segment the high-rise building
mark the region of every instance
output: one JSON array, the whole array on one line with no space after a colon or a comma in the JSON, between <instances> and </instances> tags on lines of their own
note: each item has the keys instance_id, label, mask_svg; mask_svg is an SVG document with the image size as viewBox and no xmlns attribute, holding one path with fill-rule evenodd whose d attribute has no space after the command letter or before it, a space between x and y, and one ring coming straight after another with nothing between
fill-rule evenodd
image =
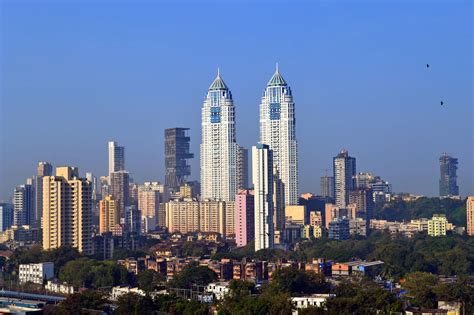
<instances>
[{"instance_id":1,"label":"high-rise building","mask_svg":"<svg viewBox=\"0 0 474 315\"><path fill-rule=\"evenodd\" d=\"M354 204L356 207L356 218L362 218L368 222L372 219L373 212L374 208L374 204L373 195L372 189L368 188L357 188L349 192L349 204Z\"/></svg>"},{"instance_id":2,"label":"high-rise building","mask_svg":"<svg viewBox=\"0 0 474 315\"><path fill-rule=\"evenodd\" d=\"M445 153L439 158L440 166L439 193L440 197L455 196L459 196L459 188L457 184L457 171L458 159L450 156Z\"/></svg>"},{"instance_id":3,"label":"high-rise building","mask_svg":"<svg viewBox=\"0 0 474 315\"><path fill-rule=\"evenodd\" d=\"M13 200L14 210L13 224L17 226L30 225L32 224L35 216L35 195L33 183L33 179L27 179L27 184L17 186L14 190L14 196Z\"/></svg>"},{"instance_id":4,"label":"high-rise building","mask_svg":"<svg viewBox=\"0 0 474 315\"><path fill-rule=\"evenodd\" d=\"M275 230L283 232L285 228L285 188L283 181L280 179L278 170L274 168L273 191L273 204L274 208L273 221Z\"/></svg>"},{"instance_id":5,"label":"high-rise building","mask_svg":"<svg viewBox=\"0 0 474 315\"><path fill-rule=\"evenodd\" d=\"M298 150L295 127L296 127L295 110L291 89L280 73L278 67L268 83L261 101L260 110L260 143L268 144L273 153L274 166L278 171L285 188L285 205L298 205Z\"/></svg>"},{"instance_id":6,"label":"high-rise building","mask_svg":"<svg viewBox=\"0 0 474 315\"><path fill-rule=\"evenodd\" d=\"M180 186L182 186L186 181L187 176L191 175L191 170L187 160L193 158L194 154L190 153L190 138L187 134L188 128L170 128L165 130L165 184L173 193L178 191Z\"/></svg>"},{"instance_id":7,"label":"high-rise building","mask_svg":"<svg viewBox=\"0 0 474 315\"><path fill-rule=\"evenodd\" d=\"M97 181L97 177L92 174L94 173L90 172L86 172L86 179L91 182L92 188L92 197L93 201L96 201L98 198L98 194L99 194L98 190Z\"/></svg>"},{"instance_id":8,"label":"high-rise building","mask_svg":"<svg viewBox=\"0 0 474 315\"><path fill-rule=\"evenodd\" d=\"M135 233L140 234L141 232L141 225L142 219L140 210L136 207L136 206L132 205L131 206L127 206L125 209L125 226L124 230L130 233Z\"/></svg>"},{"instance_id":9,"label":"high-rise building","mask_svg":"<svg viewBox=\"0 0 474 315\"><path fill-rule=\"evenodd\" d=\"M234 201L235 195L237 191L237 158L238 146L236 142L235 111L231 92L226 85L218 72L217 76L209 88L202 110L202 133L201 156L200 160L201 166L201 199L210 199L226 201Z\"/></svg>"},{"instance_id":10,"label":"high-rise building","mask_svg":"<svg viewBox=\"0 0 474 315\"><path fill-rule=\"evenodd\" d=\"M334 177L325 175L320 178L320 192L322 197L329 198L333 200L334 200Z\"/></svg>"},{"instance_id":11,"label":"high-rise building","mask_svg":"<svg viewBox=\"0 0 474 315\"><path fill-rule=\"evenodd\" d=\"M101 234L109 232L117 231L117 225L120 225L120 217L119 213L116 208L116 204L114 198L111 196L105 196L99 203L99 231Z\"/></svg>"},{"instance_id":12,"label":"high-rise building","mask_svg":"<svg viewBox=\"0 0 474 315\"><path fill-rule=\"evenodd\" d=\"M249 169L248 168L248 149L245 148L241 146L238 146L237 155L237 185L238 189L246 189L249 187L248 176Z\"/></svg>"},{"instance_id":13,"label":"high-rise building","mask_svg":"<svg viewBox=\"0 0 474 315\"><path fill-rule=\"evenodd\" d=\"M274 212L273 199L273 186L274 182L273 175L273 164L274 166L272 151L268 144L258 144L252 147L252 176L254 187L254 200L255 240L255 251L274 247L274 225L273 216Z\"/></svg>"},{"instance_id":14,"label":"high-rise building","mask_svg":"<svg viewBox=\"0 0 474 315\"><path fill-rule=\"evenodd\" d=\"M254 191L249 189L240 189L237 194L235 200L234 222L235 224L235 235L236 243L238 247L244 246L252 240L254 239Z\"/></svg>"},{"instance_id":15,"label":"high-rise building","mask_svg":"<svg viewBox=\"0 0 474 315\"><path fill-rule=\"evenodd\" d=\"M37 174L34 178L35 203L34 216L32 224L36 227L41 227L42 212L43 202L42 198L43 194L42 183L43 185L43 176L49 176L53 175L52 166L49 162L39 162L37 168Z\"/></svg>"},{"instance_id":16,"label":"high-rise building","mask_svg":"<svg viewBox=\"0 0 474 315\"><path fill-rule=\"evenodd\" d=\"M47 250L67 246L75 247L81 252L88 254L92 254L92 245L91 241L92 233L91 223L92 209L92 192L91 183L85 179L79 177L78 169L74 167L56 167L56 176L45 176L43 179L43 249Z\"/></svg>"},{"instance_id":17,"label":"high-rise building","mask_svg":"<svg viewBox=\"0 0 474 315\"><path fill-rule=\"evenodd\" d=\"M177 232L186 233L198 231L200 226L199 223L199 201L191 199L186 199L184 200L172 200L166 203L166 226L171 234L172 233Z\"/></svg>"},{"instance_id":18,"label":"high-rise building","mask_svg":"<svg viewBox=\"0 0 474 315\"><path fill-rule=\"evenodd\" d=\"M346 240L350 238L350 223L348 219L346 218L336 218L329 222L328 233L328 238L338 240Z\"/></svg>"},{"instance_id":19,"label":"high-rise building","mask_svg":"<svg viewBox=\"0 0 474 315\"><path fill-rule=\"evenodd\" d=\"M3 232L10 228L13 224L13 211L14 207L13 204L5 203L0 203L0 232Z\"/></svg>"},{"instance_id":20,"label":"high-rise building","mask_svg":"<svg viewBox=\"0 0 474 315\"><path fill-rule=\"evenodd\" d=\"M125 215L125 209L129 204L129 173L125 171L117 171L110 174L110 183L109 194L112 195L116 203L116 207L119 214L122 219Z\"/></svg>"},{"instance_id":21,"label":"high-rise building","mask_svg":"<svg viewBox=\"0 0 474 315\"><path fill-rule=\"evenodd\" d=\"M116 142L114 141L109 141L108 143L108 147L109 169L109 177L113 172L124 171L125 169L125 148L122 146L118 146Z\"/></svg>"},{"instance_id":22,"label":"high-rise building","mask_svg":"<svg viewBox=\"0 0 474 315\"><path fill-rule=\"evenodd\" d=\"M467 225L467 227L466 232L467 230L467 235L472 236L474 236L474 196L470 196L467 198L466 205Z\"/></svg>"},{"instance_id":23,"label":"high-rise building","mask_svg":"<svg viewBox=\"0 0 474 315\"><path fill-rule=\"evenodd\" d=\"M356 173L356 160L354 157L350 157L347 150L342 150L333 160L334 182L335 202L337 206L344 208L348 204L349 200L349 192L355 188L355 181L354 176Z\"/></svg>"},{"instance_id":24,"label":"high-rise building","mask_svg":"<svg viewBox=\"0 0 474 315\"><path fill-rule=\"evenodd\" d=\"M153 183L149 183L146 185L140 185L138 189L138 207L141 212L142 216L158 217L159 208L160 200L160 196L161 194L158 185L153 185Z\"/></svg>"}]
</instances>

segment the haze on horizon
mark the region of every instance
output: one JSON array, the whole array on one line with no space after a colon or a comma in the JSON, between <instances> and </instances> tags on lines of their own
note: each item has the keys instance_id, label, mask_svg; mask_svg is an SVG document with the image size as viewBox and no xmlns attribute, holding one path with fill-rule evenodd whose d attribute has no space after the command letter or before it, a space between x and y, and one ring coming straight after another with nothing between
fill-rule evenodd
<instances>
[{"instance_id":1,"label":"haze on horizon","mask_svg":"<svg viewBox=\"0 0 474 315\"><path fill-rule=\"evenodd\" d=\"M296 105L297 137L299 142L300 192L319 192L319 177L332 168L332 159L343 147L357 159L357 172L369 171L391 182L395 192L408 192L433 196L438 196L439 157L444 151L459 159L458 180L461 195L474 195L473 73L472 44L473 32L472 3L468 1L449 1L429 2L421 0L384 3L355 1L317 2L301 1L217 2L125 1L114 3L105 1L64 3L57 1L5 1L1 2L0 163L0 200L10 199L14 188L35 174L37 161L50 161L54 166L65 165L77 166L82 175L91 170L96 176L107 174L107 141L114 140L126 147L126 167L135 181L164 180L164 128L189 126L193 154L191 179L199 179L199 155L201 112L202 102L219 66L224 80L232 92L236 108L237 142L248 148L258 142L260 97L278 62L282 74L292 89Z\"/></svg>"}]
</instances>

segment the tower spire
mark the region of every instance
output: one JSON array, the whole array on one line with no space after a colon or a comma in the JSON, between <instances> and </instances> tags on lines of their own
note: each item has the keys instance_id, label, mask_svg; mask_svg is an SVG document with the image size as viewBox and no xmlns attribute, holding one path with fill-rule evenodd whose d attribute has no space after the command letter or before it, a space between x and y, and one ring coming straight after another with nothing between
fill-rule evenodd
<instances>
[{"instance_id":1,"label":"tower spire","mask_svg":"<svg viewBox=\"0 0 474 315\"><path fill-rule=\"evenodd\" d=\"M279 70L279 65L277 61L276 63L276 71L278 74Z\"/></svg>"},{"instance_id":2,"label":"tower spire","mask_svg":"<svg viewBox=\"0 0 474 315\"><path fill-rule=\"evenodd\" d=\"M217 71L217 76L220 77L220 69L218 66Z\"/></svg>"}]
</instances>

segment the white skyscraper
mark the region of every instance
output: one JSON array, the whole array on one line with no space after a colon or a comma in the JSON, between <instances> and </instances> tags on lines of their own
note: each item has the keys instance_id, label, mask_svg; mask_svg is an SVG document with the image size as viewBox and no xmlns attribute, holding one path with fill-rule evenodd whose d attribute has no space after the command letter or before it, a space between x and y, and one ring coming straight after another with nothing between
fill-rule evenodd
<instances>
[{"instance_id":1,"label":"white skyscraper","mask_svg":"<svg viewBox=\"0 0 474 315\"><path fill-rule=\"evenodd\" d=\"M273 217L274 213L273 198L273 160L272 151L267 144L260 144L252 147L252 178L254 186L254 217L255 223L254 227L255 231L255 251L267 248L273 248L274 244L274 222Z\"/></svg>"},{"instance_id":2,"label":"white skyscraper","mask_svg":"<svg viewBox=\"0 0 474 315\"><path fill-rule=\"evenodd\" d=\"M278 172L285 188L285 205L298 205L298 150L295 129L295 106L290 88L279 72L277 66L276 71L268 83L261 101L260 112L260 142L269 145L273 153L274 166Z\"/></svg>"},{"instance_id":3,"label":"white skyscraper","mask_svg":"<svg viewBox=\"0 0 474 315\"><path fill-rule=\"evenodd\" d=\"M116 142L114 141L109 141L108 143L108 147L109 167L109 175L114 172L121 171L125 170L125 150L123 146L118 146Z\"/></svg>"},{"instance_id":4,"label":"white skyscraper","mask_svg":"<svg viewBox=\"0 0 474 315\"><path fill-rule=\"evenodd\" d=\"M344 208L348 205L349 201L349 192L356 188L356 183L355 179L356 171L356 160L354 157L350 157L347 150L342 150L337 156L333 158L334 186L335 200L335 204L339 207Z\"/></svg>"},{"instance_id":5,"label":"white skyscraper","mask_svg":"<svg viewBox=\"0 0 474 315\"><path fill-rule=\"evenodd\" d=\"M207 95L202 108L202 143L200 148L201 178L201 198L225 201L234 201L235 195L237 191L237 154L238 146L236 142L235 119L235 110L231 93L218 72L217 77L209 88Z\"/></svg>"}]
</instances>

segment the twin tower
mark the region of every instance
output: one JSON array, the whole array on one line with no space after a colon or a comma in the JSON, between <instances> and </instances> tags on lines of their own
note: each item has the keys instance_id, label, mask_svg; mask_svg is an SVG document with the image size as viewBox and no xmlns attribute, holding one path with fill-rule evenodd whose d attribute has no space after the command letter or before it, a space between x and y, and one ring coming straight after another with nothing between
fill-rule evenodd
<instances>
[{"instance_id":1,"label":"twin tower","mask_svg":"<svg viewBox=\"0 0 474 315\"><path fill-rule=\"evenodd\" d=\"M238 188L237 173L238 173L237 156L239 147L236 141L236 118L234 105L231 92L218 72L217 77L210 86L202 108L202 143L200 148L201 188L201 198L228 201L233 201ZM261 100L260 109L260 143L268 145L273 153L273 163L274 171L284 184L284 197L286 205L296 205L298 201L298 150L295 129L295 106L290 88L280 73L277 65L275 73L268 82ZM246 127L245 121L240 121L239 128Z\"/></svg>"}]
</instances>

